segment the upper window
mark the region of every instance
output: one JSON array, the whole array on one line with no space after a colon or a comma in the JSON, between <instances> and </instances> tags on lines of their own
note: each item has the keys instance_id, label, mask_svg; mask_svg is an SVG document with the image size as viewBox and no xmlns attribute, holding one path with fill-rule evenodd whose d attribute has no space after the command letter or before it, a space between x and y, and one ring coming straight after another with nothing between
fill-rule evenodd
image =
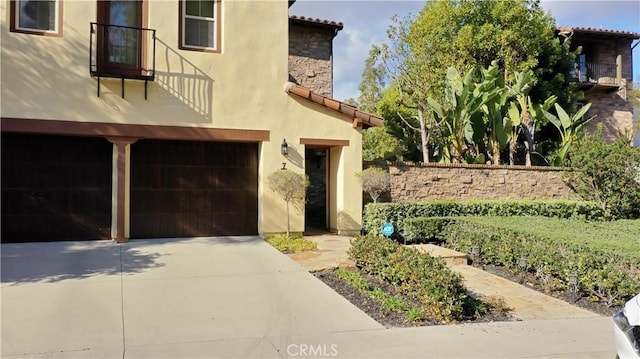
<instances>
[{"instance_id":1,"label":"upper window","mask_svg":"<svg viewBox=\"0 0 640 359\"><path fill-rule=\"evenodd\" d=\"M180 2L181 48L188 49L206 51L219 51L219 21L220 5L218 0L184 0Z\"/></svg>"},{"instance_id":2,"label":"upper window","mask_svg":"<svg viewBox=\"0 0 640 359\"><path fill-rule=\"evenodd\" d=\"M31 33L44 35L48 34L53 35L57 35L61 34L61 0L11 0L11 31Z\"/></svg>"}]
</instances>

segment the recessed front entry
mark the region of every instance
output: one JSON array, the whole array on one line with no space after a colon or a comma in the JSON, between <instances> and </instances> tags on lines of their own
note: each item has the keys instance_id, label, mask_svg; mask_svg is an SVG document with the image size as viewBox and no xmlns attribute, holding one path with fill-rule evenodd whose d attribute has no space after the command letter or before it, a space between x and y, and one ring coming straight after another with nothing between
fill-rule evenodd
<instances>
[{"instance_id":1,"label":"recessed front entry","mask_svg":"<svg viewBox=\"0 0 640 359\"><path fill-rule=\"evenodd\" d=\"M257 235L258 211L257 183L258 175L258 143L237 143L181 141L141 140L131 145L131 177L130 238L152 238L239 235Z\"/></svg>"},{"instance_id":2,"label":"recessed front entry","mask_svg":"<svg viewBox=\"0 0 640 359\"><path fill-rule=\"evenodd\" d=\"M327 191L328 184L327 177L328 165L327 167L328 157L328 148L305 148L305 174L309 177L310 185L306 192L305 215L305 232L324 232L328 230Z\"/></svg>"}]
</instances>

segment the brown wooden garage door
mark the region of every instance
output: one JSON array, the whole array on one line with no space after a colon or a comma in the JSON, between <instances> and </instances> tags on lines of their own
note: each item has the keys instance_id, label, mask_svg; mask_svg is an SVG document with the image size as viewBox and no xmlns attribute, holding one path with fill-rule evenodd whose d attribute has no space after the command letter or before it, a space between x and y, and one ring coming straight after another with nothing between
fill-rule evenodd
<instances>
[{"instance_id":1,"label":"brown wooden garage door","mask_svg":"<svg viewBox=\"0 0 640 359\"><path fill-rule=\"evenodd\" d=\"M1 140L2 220L2 242L21 242L106 239L110 238L111 216L112 144L102 138L91 138L14 134L2 134Z\"/></svg>"},{"instance_id":2,"label":"brown wooden garage door","mask_svg":"<svg viewBox=\"0 0 640 359\"><path fill-rule=\"evenodd\" d=\"M131 156L131 238L155 238L257 234L257 161L258 145L254 143L235 143L180 141L141 140L132 145Z\"/></svg>"}]
</instances>

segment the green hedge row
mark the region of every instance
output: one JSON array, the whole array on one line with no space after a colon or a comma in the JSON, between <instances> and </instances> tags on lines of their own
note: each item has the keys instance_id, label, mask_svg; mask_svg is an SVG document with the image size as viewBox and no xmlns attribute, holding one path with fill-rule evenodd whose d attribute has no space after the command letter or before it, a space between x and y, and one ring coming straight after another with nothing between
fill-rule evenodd
<instances>
[{"instance_id":1,"label":"green hedge row","mask_svg":"<svg viewBox=\"0 0 640 359\"><path fill-rule=\"evenodd\" d=\"M574 285L578 292L591 298L595 301L601 301L610 306L622 304L640 291L640 242L633 235L638 233L639 221L622 221L618 226L626 226L629 232L623 229L619 238L612 238L610 229L617 225L613 222L608 226L602 226L590 234L594 237L585 236L589 227L598 227L598 225L538 217L522 218L476 217L459 218L414 218L410 222L417 234L419 229L423 228L426 235L445 242L449 248L467 253L476 245L482 263L502 266L513 273L524 271L535 276L547 290L563 289ZM577 283L572 283L571 278L572 274L576 275ZM414 241L424 238L418 234ZM521 259L526 257L526 263Z\"/></svg>"},{"instance_id":2,"label":"green hedge row","mask_svg":"<svg viewBox=\"0 0 640 359\"><path fill-rule=\"evenodd\" d=\"M604 219L604 214L602 210L596 203L583 201L547 200L504 200L494 201L485 200L481 201L443 201L421 202L375 203L366 204L363 215L363 227L366 232L380 233L381 226L386 222L391 222L399 233L403 230L405 220L409 218L426 217L473 216L538 216L595 220Z\"/></svg>"},{"instance_id":3,"label":"green hedge row","mask_svg":"<svg viewBox=\"0 0 640 359\"><path fill-rule=\"evenodd\" d=\"M371 235L352 240L351 247L348 252L350 258L354 260L357 266L362 270L378 277L398 287L404 292L409 294L421 302L421 311L429 316L444 322L450 322L462 319L468 298L462 277L447 267L444 260L419 252L414 249L402 246L395 242L379 236Z\"/></svg>"}]
</instances>

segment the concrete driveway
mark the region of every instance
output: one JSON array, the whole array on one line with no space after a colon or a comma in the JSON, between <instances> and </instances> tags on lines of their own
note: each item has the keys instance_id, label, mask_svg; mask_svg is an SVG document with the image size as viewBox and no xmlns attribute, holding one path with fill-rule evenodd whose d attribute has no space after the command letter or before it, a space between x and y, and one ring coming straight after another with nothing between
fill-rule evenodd
<instances>
[{"instance_id":1,"label":"concrete driveway","mask_svg":"<svg viewBox=\"0 0 640 359\"><path fill-rule=\"evenodd\" d=\"M136 240L121 245L105 241L14 244L2 244L2 344L1 357L76 357L80 358L197 357L278 357L292 355L283 353L281 343L293 336L313 336L358 331L378 331L384 328L288 258L257 237L219 237L213 238ZM271 338L277 338L280 343L274 344Z\"/></svg>"},{"instance_id":2,"label":"concrete driveway","mask_svg":"<svg viewBox=\"0 0 640 359\"><path fill-rule=\"evenodd\" d=\"M257 237L152 240L137 240L120 245L109 242L68 242L25 244L1 244L2 358L290 358L313 357L367 358L612 358L614 354L611 318L603 317L434 326L430 327L385 329L307 272L290 258L281 254Z\"/></svg>"}]
</instances>

